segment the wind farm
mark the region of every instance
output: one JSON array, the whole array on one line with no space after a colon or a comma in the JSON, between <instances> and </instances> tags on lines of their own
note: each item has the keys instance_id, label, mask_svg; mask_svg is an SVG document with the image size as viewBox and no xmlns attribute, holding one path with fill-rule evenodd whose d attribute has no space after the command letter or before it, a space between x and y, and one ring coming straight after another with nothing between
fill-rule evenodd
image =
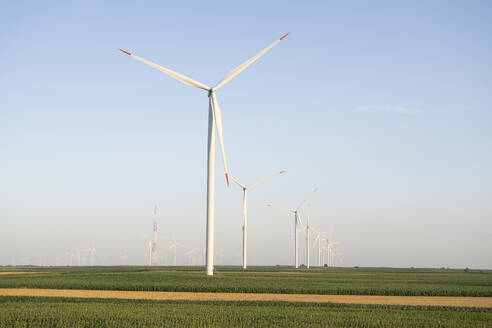
<instances>
[{"instance_id":1,"label":"wind farm","mask_svg":"<svg viewBox=\"0 0 492 328\"><path fill-rule=\"evenodd\" d=\"M0 82L0 327L492 327L492 201L492 142L490 100L492 46L487 37L492 31L490 2L388 2L352 3L317 1L307 3L245 2L148 2L4 3L0 12L3 51Z\"/></svg>"}]
</instances>

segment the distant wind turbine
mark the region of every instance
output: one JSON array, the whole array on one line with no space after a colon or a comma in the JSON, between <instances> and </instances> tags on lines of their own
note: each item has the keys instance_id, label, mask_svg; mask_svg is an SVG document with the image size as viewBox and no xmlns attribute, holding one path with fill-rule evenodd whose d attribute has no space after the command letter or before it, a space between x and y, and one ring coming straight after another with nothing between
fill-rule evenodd
<instances>
[{"instance_id":1,"label":"distant wind turbine","mask_svg":"<svg viewBox=\"0 0 492 328\"><path fill-rule=\"evenodd\" d=\"M158 230L157 223L157 205L155 205L154 208L154 217L153 228L151 244L151 255L150 253L151 258L150 260L151 266L156 266L157 264L157 228Z\"/></svg>"},{"instance_id":2,"label":"distant wind turbine","mask_svg":"<svg viewBox=\"0 0 492 328\"><path fill-rule=\"evenodd\" d=\"M194 248L185 253L188 257L188 264L193 266L196 265L196 255L199 249L198 248Z\"/></svg>"},{"instance_id":3,"label":"distant wind turbine","mask_svg":"<svg viewBox=\"0 0 492 328\"><path fill-rule=\"evenodd\" d=\"M309 223L310 219L309 213L310 205L309 203L306 203L307 208L306 219L306 225L304 229L305 229L306 250L307 254L306 253L307 263L307 267L309 270L310 266L310 246L309 233L310 227Z\"/></svg>"},{"instance_id":4,"label":"distant wind turbine","mask_svg":"<svg viewBox=\"0 0 492 328\"><path fill-rule=\"evenodd\" d=\"M77 264L79 266L81 266L81 251L78 247L76 250Z\"/></svg>"},{"instance_id":5,"label":"distant wind turbine","mask_svg":"<svg viewBox=\"0 0 492 328\"><path fill-rule=\"evenodd\" d=\"M208 157L207 164L208 168L207 181L207 205L206 260L206 275L213 275L214 237L214 177L215 155L215 143L214 126L216 125L227 185L229 185L228 173L222 131L222 121L221 114L216 97L216 91L218 90L236 76L248 67L272 48L289 34L289 32L253 57L232 70L214 87L210 87L186 76L163 67L119 48L120 51L161 71L183 83L204 90L208 93L209 101L208 132Z\"/></svg>"},{"instance_id":6,"label":"distant wind turbine","mask_svg":"<svg viewBox=\"0 0 492 328\"><path fill-rule=\"evenodd\" d=\"M146 239L147 243L147 249L146 254L145 261L146 263L148 259L148 265L151 266L152 266L152 238L146 235L147 234L142 234L144 239Z\"/></svg>"},{"instance_id":7,"label":"distant wind turbine","mask_svg":"<svg viewBox=\"0 0 492 328\"><path fill-rule=\"evenodd\" d=\"M177 247L185 247L182 244L178 243L175 241L173 241L173 242L169 248L169 249L173 249L174 255L174 266L176 266L176 251Z\"/></svg>"},{"instance_id":8,"label":"distant wind turbine","mask_svg":"<svg viewBox=\"0 0 492 328\"><path fill-rule=\"evenodd\" d=\"M285 211L289 212L294 213L295 221L295 227L294 231L295 241L295 268L299 268L298 244L298 237L299 227L302 223L300 219L299 211L307 201L318 189L319 188L315 188L308 196L304 201L300 203L300 204L297 208L293 209L277 207L270 204L267 204L267 206L276 208Z\"/></svg>"},{"instance_id":9,"label":"distant wind turbine","mask_svg":"<svg viewBox=\"0 0 492 328\"><path fill-rule=\"evenodd\" d=\"M312 229L314 233L315 231L316 236L315 241L317 243L318 255L318 266L322 266L321 261L321 255L322 251L321 240L325 240L322 237L328 233L329 232L319 232L318 230L311 226L311 231Z\"/></svg>"},{"instance_id":10,"label":"distant wind turbine","mask_svg":"<svg viewBox=\"0 0 492 328\"><path fill-rule=\"evenodd\" d=\"M89 247L90 264L90 266L94 266L95 264L96 248L95 250L94 243L90 249Z\"/></svg>"},{"instance_id":11,"label":"distant wind turbine","mask_svg":"<svg viewBox=\"0 0 492 328\"><path fill-rule=\"evenodd\" d=\"M121 256L121 262L122 260L121 265L127 266L125 265L127 265L127 261L128 251L127 249L123 249L120 254Z\"/></svg>"},{"instance_id":12,"label":"distant wind turbine","mask_svg":"<svg viewBox=\"0 0 492 328\"><path fill-rule=\"evenodd\" d=\"M243 269L247 269L247 190L251 189L257 185L267 181L285 172L285 170L281 170L281 171L267 177L259 180L247 186L240 183L238 180L231 176L230 177L233 182L243 190L243 223L242 227L243 235Z\"/></svg>"}]
</instances>

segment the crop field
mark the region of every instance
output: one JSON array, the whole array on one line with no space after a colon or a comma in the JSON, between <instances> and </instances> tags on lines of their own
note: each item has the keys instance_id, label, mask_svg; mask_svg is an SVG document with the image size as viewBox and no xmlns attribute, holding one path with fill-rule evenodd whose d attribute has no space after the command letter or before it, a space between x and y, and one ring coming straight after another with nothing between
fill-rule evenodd
<instances>
[{"instance_id":1,"label":"crop field","mask_svg":"<svg viewBox=\"0 0 492 328\"><path fill-rule=\"evenodd\" d=\"M177 300L158 300L130 299L104 298L98 290L115 291L148 291L234 293L258 293L265 295L287 294L343 295L363 295L492 297L492 271L486 270L355 268L320 268L296 270L290 267L253 267L245 271L237 267L217 267L216 274L212 277L205 276L202 267L127 267L8 267L0 268L0 288L6 290L13 288L17 291L22 288L67 290L82 289L97 292L97 299L86 296L55 295L29 294L38 296L0 296L0 327L147 327L162 326L235 327L239 326L270 327L274 326L291 327L492 327L492 307L476 308L469 307L421 306L321 303L317 301L309 303L292 301L290 295L287 301L247 301L241 297L231 300L193 301L188 298Z\"/></svg>"},{"instance_id":2,"label":"crop field","mask_svg":"<svg viewBox=\"0 0 492 328\"><path fill-rule=\"evenodd\" d=\"M309 294L366 295L436 296L469 296L492 297L492 271L488 270L403 269L353 268L323 268L294 270L288 267L254 267L244 272L237 267L217 267L217 273L212 277L205 277L202 267L158 267L154 268L142 267L58 267L56 268L22 268L17 271L35 271L31 274L10 274L0 275L0 288L32 288L148 291L218 292L261 293ZM3 271L10 272L16 270L4 267Z\"/></svg>"},{"instance_id":3,"label":"crop field","mask_svg":"<svg viewBox=\"0 0 492 328\"><path fill-rule=\"evenodd\" d=\"M447 308L443 307L420 307L361 305L320 304L270 302L211 302L163 301L110 300L59 298L0 297L0 327L151 327L164 326L175 327L180 326L195 327L270 327L274 326L291 327L490 327L492 323L492 309Z\"/></svg>"}]
</instances>

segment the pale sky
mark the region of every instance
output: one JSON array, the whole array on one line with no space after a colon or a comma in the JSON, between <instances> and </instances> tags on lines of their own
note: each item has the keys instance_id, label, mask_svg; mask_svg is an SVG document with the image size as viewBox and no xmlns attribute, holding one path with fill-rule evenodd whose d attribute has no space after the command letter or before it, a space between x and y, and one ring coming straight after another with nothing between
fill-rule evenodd
<instances>
[{"instance_id":1,"label":"pale sky","mask_svg":"<svg viewBox=\"0 0 492 328\"><path fill-rule=\"evenodd\" d=\"M213 2L157 1L68 2L10 1L0 6L0 265L29 263L62 264L65 250L88 249L93 243L98 253L97 264L120 264L122 250L128 250L128 264L144 264L146 243L141 234L151 234L153 206L158 204L160 264L171 264L169 246L173 237L188 248L205 247L206 159L208 101L206 92L190 87L115 50L119 47L212 86L224 75L287 32L292 34L216 94L222 110L226 151L231 175L247 184L285 168L285 174L255 188L249 195L249 265L293 264L293 216L265 206L268 202L283 207L295 207L315 186L320 189L311 202L311 224L320 230L332 229L344 266L453 267L492 268L492 84L491 1L352 1L348 2L312 1L288 4L284 1ZM223 252L223 264L241 264L242 193L236 186L226 187L223 176L216 174L216 247ZM183 250L178 251L178 264L188 263ZM305 249L302 241L300 262L305 264ZM217 164L221 164L217 147Z\"/></svg>"}]
</instances>

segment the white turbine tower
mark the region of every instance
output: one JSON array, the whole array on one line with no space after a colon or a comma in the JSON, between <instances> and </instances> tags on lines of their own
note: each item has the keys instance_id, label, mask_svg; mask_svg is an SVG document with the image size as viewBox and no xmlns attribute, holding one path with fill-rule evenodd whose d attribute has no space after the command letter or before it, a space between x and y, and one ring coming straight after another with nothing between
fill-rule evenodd
<instances>
[{"instance_id":1,"label":"white turbine tower","mask_svg":"<svg viewBox=\"0 0 492 328\"><path fill-rule=\"evenodd\" d=\"M185 253L188 257L188 264L192 266L196 265L196 255L199 249L198 248L194 248Z\"/></svg>"},{"instance_id":2,"label":"white turbine tower","mask_svg":"<svg viewBox=\"0 0 492 328\"><path fill-rule=\"evenodd\" d=\"M306 231L305 235L306 243L306 249L307 255L306 253L307 263L307 267L309 270L310 266L310 252L309 233L310 227L309 222L310 218L309 214L310 204L306 202L307 208L306 221L306 225L305 229Z\"/></svg>"},{"instance_id":3,"label":"white turbine tower","mask_svg":"<svg viewBox=\"0 0 492 328\"><path fill-rule=\"evenodd\" d=\"M247 269L247 190L251 189L257 185L267 181L278 175L283 174L286 170L282 170L270 176L257 181L247 186L240 183L238 180L231 176L229 176L233 182L243 190L243 223L242 227L243 235L243 269Z\"/></svg>"},{"instance_id":4,"label":"white turbine tower","mask_svg":"<svg viewBox=\"0 0 492 328\"><path fill-rule=\"evenodd\" d=\"M127 249L123 249L120 254L121 256L121 265L126 266L127 264L128 251Z\"/></svg>"},{"instance_id":5,"label":"white turbine tower","mask_svg":"<svg viewBox=\"0 0 492 328\"><path fill-rule=\"evenodd\" d=\"M299 211L307 201L318 189L317 187L316 189L314 189L298 207L294 209L284 208L277 207L270 204L266 205L272 207L274 207L281 210L289 212L294 213L295 221L295 229L294 233L295 239L295 252L294 250L295 256L295 268L299 268L298 244L298 239L299 225L303 225L300 219Z\"/></svg>"},{"instance_id":6,"label":"white turbine tower","mask_svg":"<svg viewBox=\"0 0 492 328\"><path fill-rule=\"evenodd\" d=\"M306 251L306 262L307 264L306 266L309 270L310 266L310 247L309 230L312 229L309 223L310 219L309 215L309 211L307 211L306 220L306 225L302 227L303 228L298 231L301 232L305 231ZM306 207L307 205L309 210L310 205L309 203L306 203ZM299 221L302 226L302 223L299 215Z\"/></svg>"},{"instance_id":7,"label":"white turbine tower","mask_svg":"<svg viewBox=\"0 0 492 328\"><path fill-rule=\"evenodd\" d=\"M144 238L147 242L147 247L145 259L145 261L146 263L148 259L148 265L151 266L152 266L152 238L146 235L147 234L142 234Z\"/></svg>"},{"instance_id":8,"label":"white turbine tower","mask_svg":"<svg viewBox=\"0 0 492 328\"><path fill-rule=\"evenodd\" d=\"M96 249L95 249L94 245L89 249L90 259L90 266L94 266L95 264Z\"/></svg>"},{"instance_id":9,"label":"white turbine tower","mask_svg":"<svg viewBox=\"0 0 492 328\"><path fill-rule=\"evenodd\" d=\"M76 250L77 264L79 266L81 266L81 251L78 247Z\"/></svg>"},{"instance_id":10,"label":"white turbine tower","mask_svg":"<svg viewBox=\"0 0 492 328\"><path fill-rule=\"evenodd\" d=\"M169 249L173 249L174 255L174 266L176 266L176 251L177 247L185 247L182 244L178 243L177 242L173 240L173 242L169 248Z\"/></svg>"},{"instance_id":11,"label":"white turbine tower","mask_svg":"<svg viewBox=\"0 0 492 328\"><path fill-rule=\"evenodd\" d=\"M217 264L219 265L223 265L224 253L222 249L217 249L216 252L217 260Z\"/></svg>"},{"instance_id":12,"label":"white turbine tower","mask_svg":"<svg viewBox=\"0 0 492 328\"><path fill-rule=\"evenodd\" d=\"M151 266L156 266L157 264L157 205L155 205L154 208L154 216L153 229L151 245L151 252L150 256L151 256L150 262Z\"/></svg>"},{"instance_id":13,"label":"white turbine tower","mask_svg":"<svg viewBox=\"0 0 492 328\"><path fill-rule=\"evenodd\" d=\"M214 233L214 177L215 155L215 139L214 130L216 126L227 184L229 186L228 173L222 133L222 121L221 114L216 97L216 91L218 90L236 76L267 52L288 35L289 32L279 39L253 57L232 70L214 87L210 87L183 75L144 59L124 50L120 49L120 51L161 71L185 84L207 91L209 99L208 134L208 155L207 166L208 170L207 179L207 210L206 233L206 275L213 275Z\"/></svg>"},{"instance_id":14,"label":"white turbine tower","mask_svg":"<svg viewBox=\"0 0 492 328\"><path fill-rule=\"evenodd\" d=\"M318 266L322 266L321 263L321 253L322 249L321 244L321 240L325 240L322 237L328 233L329 232L319 232L318 230L311 226L310 229L314 231L316 235L315 242L317 243L318 253Z\"/></svg>"},{"instance_id":15,"label":"white turbine tower","mask_svg":"<svg viewBox=\"0 0 492 328\"><path fill-rule=\"evenodd\" d=\"M72 264L73 252L70 250L66 250L65 253L65 265L68 266L72 266Z\"/></svg>"},{"instance_id":16,"label":"white turbine tower","mask_svg":"<svg viewBox=\"0 0 492 328\"><path fill-rule=\"evenodd\" d=\"M335 242L331 240L327 240L327 244L328 260L328 266L333 267L335 266L335 251L334 246L338 244L338 242Z\"/></svg>"}]
</instances>

